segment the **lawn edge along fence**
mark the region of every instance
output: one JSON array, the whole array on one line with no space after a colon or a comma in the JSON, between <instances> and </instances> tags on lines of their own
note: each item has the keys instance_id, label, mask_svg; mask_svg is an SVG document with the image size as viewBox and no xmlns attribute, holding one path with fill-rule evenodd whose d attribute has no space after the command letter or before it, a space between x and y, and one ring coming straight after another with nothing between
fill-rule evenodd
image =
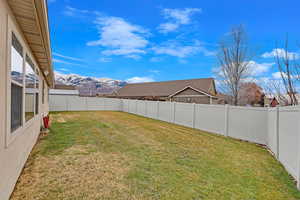
<instances>
[{"instance_id":1,"label":"lawn edge along fence","mask_svg":"<svg viewBox=\"0 0 300 200\"><path fill-rule=\"evenodd\" d=\"M244 107L224 105L218 105L196 104L172 102L148 101L110 98L83 97L68 95L50 95L50 111L99 111L103 110L116 111L121 111L138 115L181 125L234 138L265 145L273 152L277 160L279 160L290 174L297 180L297 186L300 190L300 106L293 106L272 108L250 107Z\"/></svg>"}]
</instances>

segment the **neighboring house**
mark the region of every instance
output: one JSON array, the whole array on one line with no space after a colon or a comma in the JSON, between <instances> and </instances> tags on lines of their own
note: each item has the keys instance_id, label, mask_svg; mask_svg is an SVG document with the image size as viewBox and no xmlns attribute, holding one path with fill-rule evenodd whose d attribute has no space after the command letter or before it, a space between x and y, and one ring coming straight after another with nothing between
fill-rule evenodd
<instances>
[{"instance_id":1,"label":"neighboring house","mask_svg":"<svg viewBox=\"0 0 300 200\"><path fill-rule=\"evenodd\" d=\"M269 106L271 107L275 107L279 105L279 102L278 101L274 96L270 102Z\"/></svg>"},{"instance_id":2,"label":"neighboring house","mask_svg":"<svg viewBox=\"0 0 300 200\"><path fill-rule=\"evenodd\" d=\"M287 106L291 105L291 102L290 97L287 93L286 95L266 95L265 100L265 106L273 107L280 106ZM299 105L300 103L300 94L295 94L295 96L298 102Z\"/></svg>"},{"instance_id":3,"label":"neighboring house","mask_svg":"<svg viewBox=\"0 0 300 200\"><path fill-rule=\"evenodd\" d=\"M221 93L217 93L217 95L216 95L218 99L217 102L217 104L232 104L232 100L233 98L229 95L228 95Z\"/></svg>"},{"instance_id":4,"label":"neighboring house","mask_svg":"<svg viewBox=\"0 0 300 200\"><path fill-rule=\"evenodd\" d=\"M128 84L123 87L110 96L111 97L130 99L146 100L169 101L183 102L188 103L211 104L217 103L218 98L216 97L217 91L216 93L215 83L213 78L204 78L200 79L178 80L173 81L155 82L144 83Z\"/></svg>"},{"instance_id":5,"label":"neighboring house","mask_svg":"<svg viewBox=\"0 0 300 200\"><path fill-rule=\"evenodd\" d=\"M79 86L78 89L79 87L79 92L80 96L94 97L97 96L97 88L95 83L93 82L88 82L90 83L85 83Z\"/></svg>"},{"instance_id":6,"label":"neighboring house","mask_svg":"<svg viewBox=\"0 0 300 200\"><path fill-rule=\"evenodd\" d=\"M74 86L64 85L55 85L54 89L50 89L49 94L50 95L72 95L79 96L79 92Z\"/></svg>"},{"instance_id":7,"label":"neighboring house","mask_svg":"<svg viewBox=\"0 0 300 200\"><path fill-rule=\"evenodd\" d=\"M48 88L53 87L54 79L51 60L51 51L49 35L47 9L46 0L0 0L0 7L0 96L1 100L0 109L0 200L8 200L13 190L18 178L31 151L38 138L42 124L42 118L48 114L49 107L48 100Z\"/></svg>"}]
</instances>

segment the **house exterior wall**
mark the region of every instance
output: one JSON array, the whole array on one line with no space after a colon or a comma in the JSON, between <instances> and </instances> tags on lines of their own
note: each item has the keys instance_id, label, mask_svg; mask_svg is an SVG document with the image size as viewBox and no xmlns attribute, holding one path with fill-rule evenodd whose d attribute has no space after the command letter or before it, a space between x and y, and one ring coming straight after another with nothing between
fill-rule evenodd
<instances>
[{"instance_id":1,"label":"house exterior wall","mask_svg":"<svg viewBox=\"0 0 300 200\"><path fill-rule=\"evenodd\" d=\"M194 90L190 88L188 88L176 94L175 96L186 95L203 95L203 93L199 93L199 92Z\"/></svg>"},{"instance_id":2,"label":"house exterior wall","mask_svg":"<svg viewBox=\"0 0 300 200\"><path fill-rule=\"evenodd\" d=\"M217 95L216 88L215 87L215 83L213 82L209 90L209 93L213 95Z\"/></svg>"},{"instance_id":3,"label":"house exterior wall","mask_svg":"<svg viewBox=\"0 0 300 200\"><path fill-rule=\"evenodd\" d=\"M31 51L17 23L11 10L8 5L6 0L0 0L0 103L0 178L0 199L5 200L9 199L11 193L27 159L39 135L43 115L47 114L49 109L48 106L48 98L46 93L44 104L42 104L42 82L44 79L40 72L39 97L39 114L37 115L29 121L25 123L13 133L10 132L10 90L10 57L11 31L13 31L20 41L26 53L31 56L36 66L37 66ZM45 84L45 88L47 89L47 84ZM24 100L23 105L24 107Z\"/></svg>"},{"instance_id":4,"label":"house exterior wall","mask_svg":"<svg viewBox=\"0 0 300 200\"><path fill-rule=\"evenodd\" d=\"M171 101L181 102L185 103L189 103L206 104L210 104L211 102L210 97L204 94L192 89L193 88L188 88L178 93L172 97L171 96Z\"/></svg>"},{"instance_id":5,"label":"house exterior wall","mask_svg":"<svg viewBox=\"0 0 300 200\"><path fill-rule=\"evenodd\" d=\"M201 96L191 97L193 96L186 97L174 96L176 97L172 97L172 101L178 102L189 103L205 104L210 104L210 97L208 96Z\"/></svg>"}]
</instances>

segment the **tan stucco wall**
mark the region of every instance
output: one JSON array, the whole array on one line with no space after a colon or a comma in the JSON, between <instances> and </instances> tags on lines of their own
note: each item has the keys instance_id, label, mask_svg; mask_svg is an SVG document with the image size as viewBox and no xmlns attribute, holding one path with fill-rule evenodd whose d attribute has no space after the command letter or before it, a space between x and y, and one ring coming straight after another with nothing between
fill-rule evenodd
<instances>
[{"instance_id":1,"label":"tan stucco wall","mask_svg":"<svg viewBox=\"0 0 300 200\"><path fill-rule=\"evenodd\" d=\"M176 94L174 97L181 95L203 95L203 93L201 93L190 88L188 88Z\"/></svg>"},{"instance_id":2,"label":"tan stucco wall","mask_svg":"<svg viewBox=\"0 0 300 200\"><path fill-rule=\"evenodd\" d=\"M0 200L8 200L11 193L26 161L31 150L37 140L42 120L42 114L48 112L48 98L45 96L45 105L42 105L41 83L40 86L40 96L39 100L40 110L40 114L36 116L31 120L25 124L18 130L18 134L13 135L7 131L8 127L10 126L8 118L8 108L10 108L10 104L8 98L10 92L8 88L10 84L8 75L10 68L8 65L8 58L10 49L7 45L8 38L6 37L11 33L8 33L8 18L12 20L13 27L11 27L18 35L21 40L24 49L27 53L31 54L30 50L23 37L20 30L17 25L6 0L0 0ZM40 80L43 80L42 75Z\"/></svg>"},{"instance_id":3,"label":"tan stucco wall","mask_svg":"<svg viewBox=\"0 0 300 200\"><path fill-rule=\"evenodd\" d=\"M172 101L179 102L190 103L205 104L210 104L210 98L209 96L205 96L191 97L178 97L174 96L176 97L172 97Z\"/></svg>"}]
</instances>

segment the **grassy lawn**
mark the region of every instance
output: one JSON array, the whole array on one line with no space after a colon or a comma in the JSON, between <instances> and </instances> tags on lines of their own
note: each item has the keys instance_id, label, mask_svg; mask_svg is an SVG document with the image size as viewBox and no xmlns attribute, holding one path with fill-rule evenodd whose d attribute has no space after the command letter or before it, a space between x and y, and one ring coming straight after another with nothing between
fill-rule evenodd
<instances>
[{"instance_id":1,"label":"grassy lawn","mask_svg":"<svg viewBox=\"0 0 300 200\"><path fill-rule=\"evenodd\" d=\"M224 199L235 200L239 199L248 200L260 199L267 200L300 199L300 193L284 168L269 154L267 150L256 145L168 123L119 112L100 111L102 112L70 112L52 113L51 117L53 122L50 133L42 138L35 147L16 186L12 199L39 200L50 200L113 199L162 199L177 200Z\"/></svg>"}]
</instances>

